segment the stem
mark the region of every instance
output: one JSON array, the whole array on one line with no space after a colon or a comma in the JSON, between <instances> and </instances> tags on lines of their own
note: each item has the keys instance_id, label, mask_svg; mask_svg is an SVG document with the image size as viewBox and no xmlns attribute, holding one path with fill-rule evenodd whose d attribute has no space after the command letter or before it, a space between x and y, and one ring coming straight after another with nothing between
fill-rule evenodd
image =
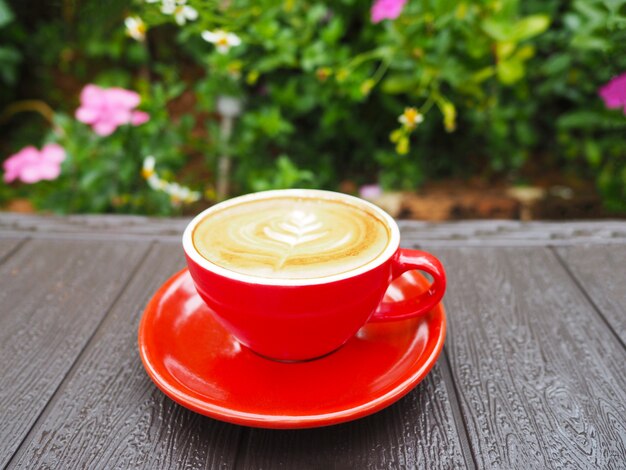
<instances>
[{"instance_id":1,"label":"stem","mask_svg":"<svg viewBox=\"0 0 626 470\"><path fill-rule=\"evenodd\" d=\"M387 55L388 49L387 47L382 47L360 54L355 57L344 67L348 70L353 69L365 62L369 60L378 59L383 59Z\"/></svg>"},{"instance_id":2,"label":"stem","mask_svg":"<svg viewBox=\"0 0 626 470\"><path fill-rule=\"evenodd\" d=\"M41 115L53 125L53 117L54 113L51 107L46 103L40 100L24 100L22 101L14 102L6 107L0 117L0 122L3 122L7 121L15 114L26 111L33 111L38 113Z\"/></svg>"},{"instance_id":3,"label":"stem","mask_svg":"<svg viewBox=\"0 0 626 470\"><path fill-rule=\"evenodd\" d=\"M431 92L428 97L423 106L419 108L421 109L419 110L423 113L421 114L426 114L432 106L436 100L433 98L433 94L437 92Z\"/></svg>"},{"instance_id":4,"label":"stem","mask_svg":"<svg viewBox=\"0 0 626 470\"><path fill-rule=\"evenodd\" d=\"M218 201L226 199L229 193L229 180L230 176L231 158L225 150L218 160L216 188L216 196ZM223 146L225 148L232 134L234 122L234 118L230 116L222 116L220 124L220 135Z\"/></svg>"},{"instance_id":5,"label":"stem","mask_svg":"<svg viewBox=\"0 0 626 470\"><path fill-rule=\"evenodd\" d=\"M18 101L8 105L0 115L0 124L1 124L9 120L12 116L21 112L26 112L31 111L39 114L50 123L51 126L58 135L63 136L64 132L62 128L55 124L54 119L54 111L48 104L41 100L24 100L22 101Z\"/></svg>"},{"instance_id":6,"label":"stem","mask_svg":"<svg viewBox=\"0 0 626 470\"><path fill-rule=\"evenodd\" d=\"M76 6L75 4L75 0L64 0L62 4L62 11L63 19L66 24L71 24L75 15Z\"/></svg>"},{"instance_id":7,"label":"stem","mask_svg":"<svg viewBox=\"0 0 626 470\"><path fill-rule=\"evenodd\" d=\"M372 78L374 82L374 87L380 81L386 72L390 64L390 60L383 60L375 72L373 78Z\"/></svg>"}]
</instances>

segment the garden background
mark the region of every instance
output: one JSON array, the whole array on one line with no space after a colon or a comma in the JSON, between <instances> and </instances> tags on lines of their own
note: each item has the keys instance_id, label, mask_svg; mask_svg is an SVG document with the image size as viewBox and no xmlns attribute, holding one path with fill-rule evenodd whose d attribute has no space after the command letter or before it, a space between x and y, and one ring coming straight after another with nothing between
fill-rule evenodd
<instances>
[{"instance_id":1,"label":"garden background","mask_svg":"<svg viewBox=\"0 0 626 470\"><path fill-rule=\"evenodd\" d=\"M618 217L626 215L626 0L398 0L314 2L305 1L187 0L106 1L96 0L0 0L0 158L3 162L0 204L5 210L60 212L107 212L164 215L191 213L232 195L273 188L312 187L346 191L377 201L397 216L430 219L481 217L543 218Z\"/></svg>"}]
</instances>

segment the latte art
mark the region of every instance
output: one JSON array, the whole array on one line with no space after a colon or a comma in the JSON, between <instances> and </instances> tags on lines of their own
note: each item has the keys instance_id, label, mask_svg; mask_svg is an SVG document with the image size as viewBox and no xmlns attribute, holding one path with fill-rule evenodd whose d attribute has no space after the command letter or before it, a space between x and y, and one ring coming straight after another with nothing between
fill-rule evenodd
<instances>
[{"instance_id":1,"label":"latte art","mask_svg":"<svg viewBox=\"0 0 626 470\"><path fill-rule=\"evenodd\" d=\"M193 244L201 255L214 264L236 272L263 277L297 279L323 277L350 271L366 264L384 251L389 241L389 234L385 223L372 213L363 208L335 200L327 200L316 198L277 197L249 201L208 214L193 231Z\"/></svg>"},{"instance_id":2,"label":"latte art","mask_svg":"<svg viewBox=\"0 0 626 470\"><path fill-rule=\"evenodd\" d=\"M323 224L317 220L316 214L310 213L306 213L300 210L295 210L286 215L286 220L278 222L277 227L271 227L270 225L263 227L263 232L268 238L291 246L295 246L316 240L328 235L328 230L323 230Z\"/></svg>"}]
</instances>

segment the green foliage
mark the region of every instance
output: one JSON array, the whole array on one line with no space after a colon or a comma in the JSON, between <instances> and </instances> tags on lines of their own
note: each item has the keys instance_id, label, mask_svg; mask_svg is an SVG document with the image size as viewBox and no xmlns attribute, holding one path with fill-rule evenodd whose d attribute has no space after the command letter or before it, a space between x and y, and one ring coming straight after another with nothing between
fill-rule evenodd
<instances>
[{"instance_id":1,"label":"green foliage","mask_svg":"<svg viewBox=\"0 0 626 470\"><path fill-rule=\"evenodd\" d=\"M0 41L0 84L4 86L13 86L17 80L17 68L21 61L22 56L17 48L11 45L3 45ZM14 21L14 14L7 4L5 0L0 0L0 30L9 24Z\"/></svg>"},{"instance_id":2,"label":"green foliage","mask_svg":"<svg viewBox=\"0 0 626 470\"><path fill-rule=\"evenodd\" d=\"M607 110L598 96L598 88L606 83L614 76L626 71L626 57L623 53L626 42L626 1L622 0L576 0L564 16L562 29L545 34L540 45L545 51L554 51L536 72L537 81L541 80L537 100L544 106L537 112L545 115L535 119L547 127L547 132L556 137L553 147L566 163L593 176L609 210L626 212L626 154L623 143L623 138L626 121L623 110Z\"/></svg>"},{"instance_id":3,"label":"green foliage","mask_svg":"<svg viewBox=\"0 0 626 470\"><path fill-rule=\"evenodd\" d=\"M219 95L234 95L243 98L246 111L238 121L230 150L238 163L237 188L241 192L281 185L283 180L258 176L274 169L277 155L288 154L295 165L311 172L313 185L334 187L339 180L349 178L361 183L377 179L388 187L414 188L426 178L433 178L462 167L463 154L441 163L441 150L429 145L442 132L455 132L459 118L463 125L461 140L476 135L486 141L486 157L493 171L507 172L521 167L534 141L526 125L514 123L515 118L529 118L528 107L503 109L499 95L511 94L510 86L526 89L527 65L537 53L530 41L548 29L551 18L545 13L524 14L515 2L408 2L400 18L375 25L369 21L369 2L339 2L330 7L320 2L266 2L194 3L200 18L183 26L179 36L181 48L207 71L197 85L200 106L211 112ZM214 46L197 40L203 31L224 30L239 35L242 43L222 55ZM406 107L414 107L438 124L427 123L411 129L398 125L398 119ZM152 5L143 5L137 13L157 28L163 19ZM212 141L220 142L217 125L212 127ZM523 149L514 149L518 135L526 142ZM443 149L473 148L463 143ZM215 145L213 161L222 148Z\"/></svg>"},{"instance_id":4,"label":"green foliage","mask_svg":"<svg viewBox=\"0 0 626 470\"><path fill-rule=\"evenodd\" d=\"M515 178L530 159L549 154L551 163L594 178L610 209L626 210L625 151L620 143L626 120L620 110L606 110L597 95L598 88L626 69L626 0L497 0L409 0L398 18L373 25L370 19L371 0L344 0L333 2L283 0L188 1L198 12L198 18L179 25L161 10L160 3L114 1L105 7L102 2L90 0L66 3L77 5L70 18L43 21L25 42L25 28L13 30L14 42L27 60L85 82L139 89L153 118L144 126L123 128L109 138L98 138L67 116L58 118L67 133L61 140L71 154L58 181L39 184L51 192L32 190L41 206L65 211L127 211L166 213L173 210L166 195L150 190L138 176L143 157L154 154L158 166L175 173L190 163L189 155L200 155L208 170L190 183L211 190L221 156L228 155L233 163L231 187L234 193L297 186L336 188L346 178L358 184L378 182L387 188L413 189L423 182L437 177L499 174ZM181 92L184 80L193 99L186 118L173 125L165 105ZM218 98L226 96L238 99L243 111L233 118L232 135L224 136L224 117L219 115ZM127 15L140 16L147 25L147 40L141 43L126 36L122 22ZM203 39L203 31L234 33L242 43L221 49ZM414 107L425 120L411 124L398 119ZM63 109L62 93L51 99ZM43 80L52 85L54 73Z\"/></svg>"},{"instance_id":5,"label":"green foliage","mask_svg":"<svg viewBox=\"0 0 626 470\"><path fill-rule=\"evenodd\" d=\"M142 176L142 166L145 156L154 155L158 172L171 179L182 166L185 161L183 150L190 141L189 135L193 121L189 119L183 119L178 123L171 123L165 104L181 89L168 90L157 84L145 94L140 107L151 115L150 121L139 126L121 125L111 136L99 136L88 126L65 114L56 114L54 118L54 130L44 137L43 143L56 142L66 150L66 156L60 177L53 181L39 182L28 188L28 195L38 208L61 213L94 212L147 213L161 215L170 215L178 212L177 206L171 203L170 197L165 192L152 190ZM24 191L26 187L22 186L18 190Z\"/></svg>"},{"instance_id":6,"label":"green foliage","mask_svg":"<svg viewBox=\"0 0 626 470\"><path fill-rule=\"evenodd\" d=\"M251 170L247 175L249 179L248 184L255 191L262 191L272 189L286 189L296 187L310 187L314 180L314 176L312 172L307 170L302 170L295 166L293 162L285 155L280 155L276 161L275 168L270 171L256 170Z\"/></svg>"}]
</instances>

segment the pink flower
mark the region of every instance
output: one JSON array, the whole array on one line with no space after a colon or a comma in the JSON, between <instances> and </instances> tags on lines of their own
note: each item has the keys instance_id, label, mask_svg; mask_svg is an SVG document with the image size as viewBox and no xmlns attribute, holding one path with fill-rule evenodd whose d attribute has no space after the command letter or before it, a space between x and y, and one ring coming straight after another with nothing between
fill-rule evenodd
<instances>
[{"instance_id":1,"label":"pink flower","mask_svg":"<svg viewBox=\"0 0 626 470\"><path fill-rule=\"evenodd\" d=\"M371 9L371 19L372 23L378 23L386 19L396 19L401 13L405 5L407 0L376 0Z\"/></svg>"},{"instance_id":2,"label":"pink flower","mask_svg":"<svg viewBox=\"0 0 626 470\"><path fill-rule=\"evenodd\" d=\"M382 192L382 188L376 184L366 185L362 186L359 190L359 196L364 199L375 199L381 196Z\"/></svg>"},{"instance_id":3,"label":"pink flower","mask_svg":"<svg viewBox=\"0 0 626 470\"><path fill-rule=\"evenodd\" d=\"M150 117L148 113L141 111L134 111L131 115L131 121L130 121L132 125L137 126L143 124L148 121L149 121Z\"/></svg>"},{"instance_id":4,"label":"pink flower","mask_svg":"<svg viewBox=\"0 0 626 470\"><path fill-rule=\"evenodd\" d=\"M603 100L607 108L613 109L623 107L626 115L626 73L623 74L613 79L607 84L599 89L599 94Z\"/></svg>"},{"instance_id":5,"label":"pink flower","mask_svg":"<svg viewBox=\"0 0 626 470\"><path fill-rule=\"evenodd\" d=\"M76 111L75 116L77 120L90 125L98 135L105 136L112 134L120 125L131 124L136 126L149 121L149 113L133 110L140 104L140 96L135 92L116 87L105 89L91 84L84 87L80 96L81 105Z\"/></svg>"},{"instance_id":6,"label":"pink flower","mask_svg":"<svg viewBox=\"0 0 626 470\"><path fill-rule=\"evenodd\" d=\"M9 183L18 179L25 183L35 183L42 180L54 180L60 175L61 169L61 163L65 160L66 156L65 150L57 144L46 144L41 151L32 146L29 146L24 148L4 161L3 166L5 172L4 177L4 182Z\"/></svg>"}]
</instances>

